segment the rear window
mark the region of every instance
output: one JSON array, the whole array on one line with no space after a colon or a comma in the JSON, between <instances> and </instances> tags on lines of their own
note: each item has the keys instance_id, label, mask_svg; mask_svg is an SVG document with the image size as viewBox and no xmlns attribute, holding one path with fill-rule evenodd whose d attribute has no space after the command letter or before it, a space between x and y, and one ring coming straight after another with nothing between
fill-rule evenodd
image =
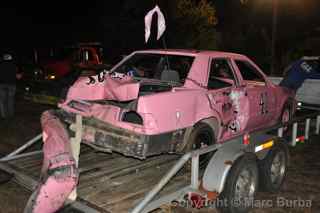
<instances>
[{"instance_id":1,"label":"rear window","mask_svg":"<svg viewBox=\"0 0 320 213\"><path fill-rule=\"evenodd\" d=\"M194 57L190 56L173 55L157 54L141 53L137 53L132 56L125 61L113 71L125 74L130 74L133 70L138 75L135 77L140 77L154 79L161 79L162 76L164 76L163 73L169 70L176 73L178 78L179 78L179 82L183 83L185 80L188 74L194 60Z\"/></svg>"}]
</instances>

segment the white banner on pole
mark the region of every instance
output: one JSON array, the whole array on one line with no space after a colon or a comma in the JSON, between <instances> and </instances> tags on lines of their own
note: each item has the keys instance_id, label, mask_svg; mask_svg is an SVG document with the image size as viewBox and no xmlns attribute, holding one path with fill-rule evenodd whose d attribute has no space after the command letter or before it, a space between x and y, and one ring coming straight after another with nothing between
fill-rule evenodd
<instances>
[{"instance_id":1,"label":"white banner on pole","mask_svg":"<svg viewBox=\"0 0 320 213\"><path fill-rule=\"evenodd\" d=\"M154 13L157 13L158 19L157 27L158 27L157 35L157 39L158 41L164 32L166 28L165 19L163 14L158 6L156 5L154 9L150 10L145 17L145 42L147 43L149 39L151 32L151 26L152 20Z\"/></svg>"}]
</instances>

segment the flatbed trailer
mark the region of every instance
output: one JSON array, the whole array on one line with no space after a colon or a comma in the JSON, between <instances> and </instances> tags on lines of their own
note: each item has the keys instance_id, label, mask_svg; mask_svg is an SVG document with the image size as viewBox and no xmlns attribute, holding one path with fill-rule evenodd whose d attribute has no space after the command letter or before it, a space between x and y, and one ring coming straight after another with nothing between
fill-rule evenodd
<instances>
[{"instance_id":1,"label":"flatbed trailer","mask_svg":"<svg viewBox=\"0 0 320 213\"><path fill-rule=\"evenodd\" d=\"M284 143L283 125L278 125L273 127L248 133L221 144L216 144L181 155L161 155L142 160L126 157L116 153L110 154L99 152L82 144L79 165L80 175L77 200L70 205L74 208L87 213L104 212L131 212L135 213L142 212L148 212L162 207L174 201L180 202L193 192L208 196L207 192L200 189L203 183L210 181L209 186L215 189L217 196L222 190L230 169L237 159L247 154L254 154L263 159L268 153L270 147L265 147L271 141L275 143ZM42 151L23 152L42 138L40 134L15 151L0 159L0 169L12 174L17 183L33 191L38 184L42 162ZM288 145L295 146L298 140L302 138L306 140L310 137L311 131L319 135L320 121L320 111L310 111L304 115L294 118L287 125L292 126ZM211 152L216 152L206 168L199 168L199 156ZM186 169L187 165L187 161L191 161L191 169ZM251 142L247 143L248 136Z\"/></svg>"}]
</instances>

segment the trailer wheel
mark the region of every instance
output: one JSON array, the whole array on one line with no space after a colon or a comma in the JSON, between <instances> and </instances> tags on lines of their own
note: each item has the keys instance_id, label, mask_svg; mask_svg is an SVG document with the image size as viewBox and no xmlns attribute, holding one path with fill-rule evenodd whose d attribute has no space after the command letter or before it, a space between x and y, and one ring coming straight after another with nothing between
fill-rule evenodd
<instances>
[{"instance_id":1,"label":"trailer wheel","mask_svg":"<svg viewBox=\"0 0 320 213\"><path fill-rule=\"evenodd\" d=\"M259 161L259 170L260 186L262 190L262 191L273 192L278 192L281 187L285 178L288 164L288 153L286 145L278 142L269 152L268 154L263 160Z\"/></svg>"},{"instance_id":2,"label":"trailer wheel","mask_svg":"<svg viewBox=\"0 0 320 213\"><path fill-rule=\"evenodd\" d=\"M186 152L190 151L195 150L209 146L215 143L216 139L215 138L215 134L213 130L208 124L204 123L198 123L194 128L191 133L188 140L185 150ZM199 167L201 168L205 168L214 153L215 152L211 152L206 154L200 155L199 160Z\"/></svg>"},{"instance_id":3,"label":"trailer wheel","mask_svg":"<svg viewBox=\"0 0 320 213\"><path fill-rule=\"evenodd\" d=\"M245 155L235 162L231 169L229 173L225 184L224 189L220 196L220 200L223 201L222 206L218 206L223 213L244 213L248 212L252 205L255 194L257 190L258 184L258 170L256 160L254 156L249 155Z\"/></svg>"}]
</instances>

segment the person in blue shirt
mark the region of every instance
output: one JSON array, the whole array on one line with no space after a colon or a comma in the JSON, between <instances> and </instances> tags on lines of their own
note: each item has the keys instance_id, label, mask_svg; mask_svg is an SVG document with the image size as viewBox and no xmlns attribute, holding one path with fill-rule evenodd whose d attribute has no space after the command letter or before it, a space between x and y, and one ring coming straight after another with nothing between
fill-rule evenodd
<instances>
[{"instance_id":1,"label":"person in blue shirt","mask_svg":"<svg viewBox=\"0 0 320 213\"><path fill-rule=\"evenodd\" d=\"M279 85L294 90L295 92L302 86L303 82L307 79L320 79L320 58L318 57L302 57L302 58L294 62L286 69L284 78L283 79L280 83Z\"/></svg>"}]
</instances>

